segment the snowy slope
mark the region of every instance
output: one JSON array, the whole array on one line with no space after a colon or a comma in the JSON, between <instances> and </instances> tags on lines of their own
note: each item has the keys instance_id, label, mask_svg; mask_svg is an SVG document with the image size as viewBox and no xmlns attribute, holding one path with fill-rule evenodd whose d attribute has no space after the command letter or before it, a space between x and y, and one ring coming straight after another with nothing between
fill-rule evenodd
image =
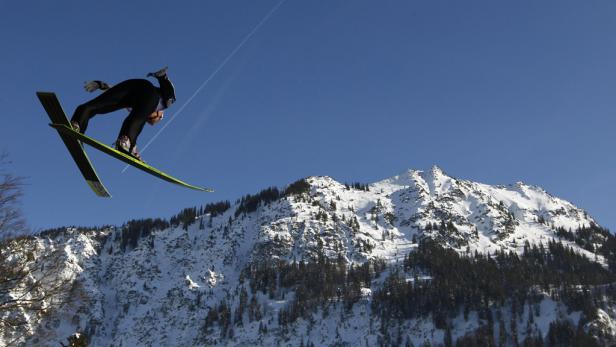
<instances>
[{"instance_id":1,"label":"snowy slope","mask_svg":"<svg viewBox=\"0 0 616 347\"><path fill-rule=\"evenodd\" d=\"M94 346L258 345L297 345L306 340L318 345L330 345L337 341L371 346L377 343L378 330L370 313L370 291L378 288L378 281L362 291L367 296L349 312L334 304L329 315L322 312L315 322L299 321L292 332L287 332L284 338L276 327L277 312L292 298L292 293L282 299L255 293L255 298L264 309L262 321L270 327L267 333L260 332L260 322L246 322L236 329L233 339L214 338L204 333L204 322L208 313L223 301L233 308L238 304L241 290L247 288L242 272L250 265L278 260L286 261L313 260L322 254L330 258L362 263L370 259L382 259L394 265L416 247L419 240L428 236L461 253L507 251L522 252L524 243L546 243L555 236L555 228L575 229L595 222L586 212L536 187L520 183L507 186L492 186L450 177L436 166L428 171L410 170L391 178L367 185L367 189L354 188L327 177L308 177L309 190L305 193L285 195L248 213L237 213L237 204L219 216L199 215L194 224L153 231L139 240L136 247L123 249L120 230L107 230L90 233L64 232L50 239L40 240L40 257L54 249L64 249L67 275L75 280L71 304L44 317L28 317L29 344L56 346L75 331L86 332ZM428 341L442 341L444 335L426 319L404 323L415 345ZM543 302L544 326L557 317L579 318L579 313L571 312L547 296ZM616 313L603 311L593 327L616 335ZM472 319L457 326L452 335L460 336L477 328L478 323ZM605 265L603 258L569 242L574 249ZM3 327L2 345L18 335Z\"/></svg>"},{"instance_id":2,"label":"snowy slope","mask_svg":"<svg viewBox=\"0 0 616 347\"><path fill-rule=\"evenodd\" d=\"M271 247L271 253L276 256L283 256L287 259L300 259L315 254L320 239L323 243L323 247L328 255L342 254L348 261L359 261L376 257L393 260L402 258L413 246L413 237L433 237L462 252L470 251L493 252L501 249L522 252L525 240L532 243L546 242L553 238L555 228L562 227L573 230L596 222L587 213L568 202L552 196L540 188L519 183L509 186L493 186L462 180L447 176L442 170L435 166L428 172L410 170L400 175L369 185L369 191L354 189L346 189L344 185L328 177L311 177L307 179L312 188L308 200L304 197L291 197L260 209L257 214L259 224L264 225L259 231L260 239L271 242L276 236L282 241ZM444 233L437 230L426 230L426 225L452 222L456 230ZM358 227L353 230L350 219L357 219ZM571 243L574 248L583 253L589 253ZM317 214L326 215L326 219L316 219Z\"/></svg>"}]
</instances>

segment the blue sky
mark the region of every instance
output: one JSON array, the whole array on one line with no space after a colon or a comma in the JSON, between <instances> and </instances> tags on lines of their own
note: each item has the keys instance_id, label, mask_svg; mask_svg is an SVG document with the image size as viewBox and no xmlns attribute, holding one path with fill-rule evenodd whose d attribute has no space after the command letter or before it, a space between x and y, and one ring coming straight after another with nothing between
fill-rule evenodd
<instances>
[{"instance_id":1,"label":"blue sky","mask_svg":"<svg viewBox=\"0 0 616 347\"><path fill-rule=\"evenodd\" d=\"M168 217L183 208L238 197L274 185L281 186L308 175L329 175L340 181L371 182L394 175L409 168L428 169L435 163L452 176L493 184L506 184L521 181L539 186L584 208L604 226L616 231L616 217L613 212L616 167L614 130L616 105L616 3L605 1L309 1L287 0L215 76L142 155L150 163L186 181L215 188L215 193L207 194L186 190L131 169L122 174L123 164L93 150L88 151L113 199L96 198L82 179L35 97L36 90L56 91L69 117L76 106L94 96L82 90L83 81L98 78L114 84L124 79L145 77L146 73L167 65L179 100L168 112L165 122L216 69L278 1L122 1L0 2L0 101L4 121L0 131L0 148L10 154L15 174L28 177L22 208L32 229L69 225L120 224L132 218ZM122 111L92 119L87 134L112 144L126 113ZM138 143L144 145L159 129L146 125Z\"/></svg>"}]
</instances>

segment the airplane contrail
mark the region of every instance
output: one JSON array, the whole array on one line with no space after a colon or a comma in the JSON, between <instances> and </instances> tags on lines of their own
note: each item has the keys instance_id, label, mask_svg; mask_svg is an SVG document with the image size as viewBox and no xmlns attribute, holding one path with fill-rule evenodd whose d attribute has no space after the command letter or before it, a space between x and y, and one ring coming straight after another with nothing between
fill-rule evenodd
<instances>
[{"instance_id":1,"label":"airplane contrail","mask_svg":"<svg viewBox=\"0 0 616 347\"><path fill-rule=\"evenodd\" d=\"M142 154L149 146L173 121L195 97L226 64L243 46L268 20L286 0L280 0L261 20L241 41L235 48L222 62L218 67L196 90L191 96L172 116L164 125L141 149ZM121 173L124 173L129 166L127 164Z\"/></svg>"}]
</instances>

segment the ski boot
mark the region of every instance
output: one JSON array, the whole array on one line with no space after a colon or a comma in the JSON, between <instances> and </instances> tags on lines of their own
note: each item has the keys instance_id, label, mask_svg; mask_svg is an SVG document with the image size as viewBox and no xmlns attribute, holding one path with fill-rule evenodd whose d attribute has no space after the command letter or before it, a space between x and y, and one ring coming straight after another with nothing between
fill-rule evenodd
<instances>
[{"instance_id":1,"label":"ski boot","mask_svg":"<svg viewBox=\"0 0 616 347\"><path fill-rule=\"evenodd\" d=\"M143 161L138 151L137 150L136 146L131 147L130 139L126 136L124 135L117 139L115 146L117 150L134 158L140 161Z\"/></svg>"},{"instance_id":2,"label":"ski boot","mask_svg":"<svg viewBox=\"0 0 616 347\"><path fill-rule=\"evenodd\" d=\"M80 128L80 124L75 121L71 121L71 125L73 130L77 132L81 133Z\"/></svg>"}]
</instances>

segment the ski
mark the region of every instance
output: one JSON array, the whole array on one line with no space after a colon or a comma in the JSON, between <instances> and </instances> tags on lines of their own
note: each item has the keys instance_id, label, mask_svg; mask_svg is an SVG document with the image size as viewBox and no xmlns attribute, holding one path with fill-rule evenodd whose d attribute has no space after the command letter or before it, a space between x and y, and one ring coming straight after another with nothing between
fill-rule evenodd
<instances>
[{"instance_id":1,"label":"ski","mask_svg":"<svg viewBox=\"0 0 616 347\"><path fill-rule=\"evenodd\" d=\"M68 136L59 130L58 133L87 183L97 196L104 197L112 197L101 181L98 176L87 155L83 149L81 144L74 137ZM72 130L71 126L55 94L51 92L37 92L36 94L52 122L68 128Z\"/></svg>"},{"instance_id":2,"label":"ski","mask_svg":"<svg viewBox=\"0 0 616 347\"><path fill-rule=\"evenodd\" d=\"M205 192L213 192L213 189L195 186L182 181L151 166L131 156L117 150L107 145L78 132L74 131L70 125L62 124L50 124L50 126L54 128L64 135L84 143L128 164L145 172L166 181L188 188Z\"/></svg>"}]
</instances>

